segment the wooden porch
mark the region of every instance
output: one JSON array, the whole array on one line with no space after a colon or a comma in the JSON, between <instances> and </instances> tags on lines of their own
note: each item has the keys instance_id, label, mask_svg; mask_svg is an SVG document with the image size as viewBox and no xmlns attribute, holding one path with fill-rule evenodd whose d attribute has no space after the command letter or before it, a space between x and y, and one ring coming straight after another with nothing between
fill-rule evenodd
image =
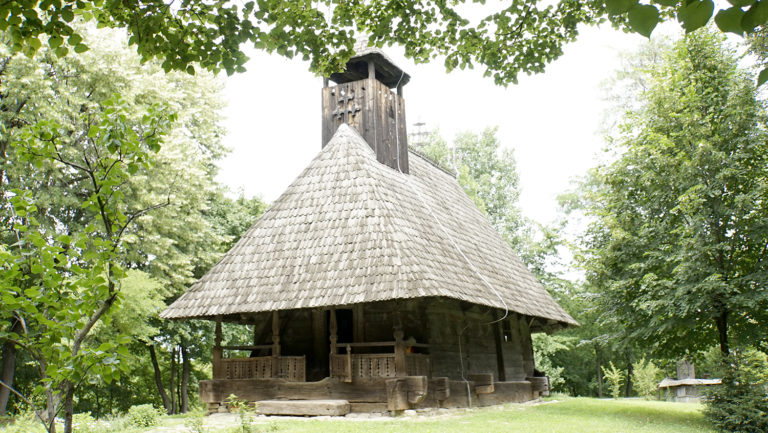
<instances>
[{"instance_id":1,"label":"wooden porch","mask_svg":"<svg viewBox=\"0 0 768 433\"><path fill-rule=\"evenodd\" d=\"M412 340L405 341L399 314L394 314L393 333L394 340L379 342L358 342L338 343L338 326L333 307L330 311L328 327L329 335L327 377L349 383L361 380L415 376L431 377L429 346ZM213 380L264 379L280 379L290 382L307 382L307 366L306 355L296 356L285 356L281 354L280 317L276 311L271 313L272 325L272 344L236 345L222 345L222 317L216 317L215 338L213 352ZM224 350L249 352L250 356L228 358L224 356Z\"/></svg>"}]
</instances>

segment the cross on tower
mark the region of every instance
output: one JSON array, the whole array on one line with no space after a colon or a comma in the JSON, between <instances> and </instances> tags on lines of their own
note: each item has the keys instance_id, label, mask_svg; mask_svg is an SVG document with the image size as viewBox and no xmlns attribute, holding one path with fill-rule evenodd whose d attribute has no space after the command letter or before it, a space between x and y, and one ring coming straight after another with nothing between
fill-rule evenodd
<instances>
[{"instance_id":1,"label":"cross on tower","mask_svg":"<svg viewBox=\"0 0 768 433\"><path fill-rule=\"evenodd\" d=\"M361 109L354 101L354 93L351 89L347 89L346 92L342 93L337 100L338 106L332 113L336 119L341 119L345 123L349 123L350 117L354 117Z\"/></svg>"}]
</instances>

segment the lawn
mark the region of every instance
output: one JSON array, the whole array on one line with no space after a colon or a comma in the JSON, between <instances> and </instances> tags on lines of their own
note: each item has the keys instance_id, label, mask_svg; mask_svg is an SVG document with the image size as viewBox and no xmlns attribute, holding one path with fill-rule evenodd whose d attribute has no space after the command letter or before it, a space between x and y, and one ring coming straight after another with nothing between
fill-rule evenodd
<instances>
[{"instance_id":1,"label":"lawn","mask_svg":"<svg viewBox=\"0 0 768 433\"><path fill-rule=\"evenodd\" d=\"M297 432L398 432L405 431L419 433L486 432L587 433L666 433L701 433L714 432L704 419L700 411L701 406L697 404L672 403L637 400L601 400L589 398L567 398L561 401L553 401L538 405L509 405L458 412L447 416L402 417L387 421L332 419L299 419L274 421L262 427L262 431Z\"/></svg>"},{"instance_id":2,"label":"lawn","mask_svg":"<svg viewBox=\"0 0 768 433\"><path fill-rule=\"evenodd\" d=\"M556 397L541 404L515 404L468 410L454 410L438 415L401 416L394 418L364 419L356 418L324 418L254 417L251 432L283 432L287 433L314 432L342 433L347 432L393 432L434 433L468 432L489 433L493 432L580 433L715 433L702 416L700 404L656 402L637 399L616 400L585 398ZM137 433L180 433L189 432L183 416L161 417L161 424L153 429L119 428L115 422L108 427L86 429L90 433L114 432ZM243 431L238 415L205 417L205 431L207 433L239 433ZM0 433L6 433L1 426Z\"/></svg>"}]
</instances>

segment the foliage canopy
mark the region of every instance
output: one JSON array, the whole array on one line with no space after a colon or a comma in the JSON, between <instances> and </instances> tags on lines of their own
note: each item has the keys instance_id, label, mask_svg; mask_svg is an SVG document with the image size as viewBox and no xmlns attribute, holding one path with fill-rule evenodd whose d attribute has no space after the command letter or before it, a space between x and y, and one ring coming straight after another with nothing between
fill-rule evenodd
<instances>
[{"instance_id":1,"label":"foliage canopy","mask_svg":"<svg viewBox=\"0 0 768 433\"><path fill-rule=\"evenodd\" d=\"M551 6L533 0L512 0L481 19L473 19L465 1L413 0L394 2L385 0L355 1L324 0L320 1L259 0L245 2L186 0L179 3L154 0L135 4L114 0L21 0L0 2L0 29L9 32L14 49L33 55L44 43L62 57L71 49L79 53L88 49L81 34L71 25L76 19L95 20L100 26L127 28L130 40L144 59L161 57L165 69L195 72L195 64L210 70L243 71L247 58L240 46L247 44L288 57L301 56L312 62L312 69L327 75L340 69L351 54L356 32L368 34L373 45L398 44L404 47L407 55L417 61L426 61L439 55L444 56L447 69L480 66L500 84L515 82L519 73L535 73L560 56L564 45L578 37L578 24L594 25L607 20L620 28L648 36L661 20L677 19L688 32L706 25L712 19L723 32L749 33L768 20L768 3L752 0L732 0L730 7L716 11L713 0L656 0L649 2L634 0L562 0Z\"/></svg>"},{"instance_id":2,"label":"foliage canopy","mask_svg":"<svg viewBox=\"0 0 768 433\"><path fill-rule=\"evenodd\" d=\"M595 169L584 186L587 208L595 220L588 230L587 275L589 283L598 291L604 321L613 325L622 339L637 342L670 354L702 349L717 343L726 355L732 339L737 344L753 344L765 337L761 323L765 323L768 295L764 289L768 277L766 209L768 202L768 137L765 108L756 95L751 76L739 68L736 57L719 35L703 31L690 34L660 54L662 61L648 67L644 76L647 89L640 96L640 107L627 113L612 146L618 155L615 161Z\"/></svg>"}]
</instances>

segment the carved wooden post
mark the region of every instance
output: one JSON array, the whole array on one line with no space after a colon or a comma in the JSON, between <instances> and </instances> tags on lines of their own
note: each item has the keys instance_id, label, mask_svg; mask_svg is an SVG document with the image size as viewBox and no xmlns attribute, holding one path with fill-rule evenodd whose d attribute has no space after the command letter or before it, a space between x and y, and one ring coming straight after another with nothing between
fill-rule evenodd
<instances>
[{"instance_id":1,"label":"carved wooden post","mask_svg":"<svg viewBox=\"0 0 768 433\"><path fill-rule=\"evenodd\" d=\"M396 309L393 313L393 318L394 324L393 329L393 333L395 340L394 352L395 358L395 364L396 376L407 376L406 367L404 336L400 314L397 310L398 306L395 306Z\"/></svg>"},{"instance_id":2,"label":"carved wooden post","mask_svg":"<svg viewBox=\"0 0 768 433\"><path fill-rule=\"evenodd\" d=\"M337 352L337 342L338 338L337 333L337 325L335 308L331 308L329 311L329 334L330 346L329 363L331 376L333 376L335 372L333 370L334 367L333 363L333 359Z\"/></svg>"},{"instance_id":3,"label":"carved wooden post","mask_svg":"<svg viewBox=\"0 0 768 433\"><path fill-rule=\"evenodd\" d=\"M221 361L222 359L223 350L221 346L222 334L222 316L216 316L215 321L215 334L213 352L213 379L220 379L224 378L221 371L222 363Z\"/></svg>"},{"instance_id":4,"label":"carved wooden post","mask_svg":"<svg viewBox=\"0 0 768 433\"><path fill-rule=\"evenodd\" d=\"M279 376L280 364L280 356L281 354L279 330L279 311L273 311L272 314L272 377L275 378Z\"/></svg>"},{"instance_id":5,"label":"carved wooden post","mask_svg":"<svg viewBox=\"0 0 768 433\"><path fill-rule=\"evenodd\" d=\"M346 347L346 377L345 381L348 382L352 382L352 365L351 352L351 348L349 344L347 344Z\"/></svg>"}]
</instances>

